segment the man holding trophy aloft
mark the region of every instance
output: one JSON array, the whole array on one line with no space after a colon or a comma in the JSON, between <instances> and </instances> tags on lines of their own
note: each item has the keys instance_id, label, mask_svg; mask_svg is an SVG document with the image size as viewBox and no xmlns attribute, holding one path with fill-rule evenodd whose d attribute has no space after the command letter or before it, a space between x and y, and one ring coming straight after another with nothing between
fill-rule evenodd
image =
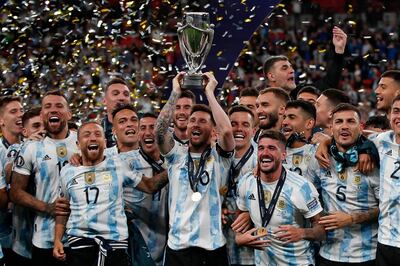
<instances>
[{"instance_id":1,"label":"man holding trophy aloft","mask_svg":"<svg viewBox=\"0 0 400 266\"><path fill-rule=\"evenodd\" d=\"M186 74L182 71L173 80L173 89L168 101L163 108L157 120L156 127L156 138L161 152L165 157L168 166L169 186L169 229L165 260L165 266L172 265L176 266L183 265L229 265L227 253L225 245L226 241L222 231L221 210L222 199L219 194L219 188L226 183L234 148L234 142L231 124L228 117L215 98L214 93L217 83L212 73L208 72L201 75L201 83L206 97L210 105L194 105L191 112L187 130L189 138L189 143L188 147L175 144L172 133L169 129L173 116L175 105L182 91L181 84ZM212 142L212 135L214 128L219 132L216 146ZM198 52L189 57L197 60ZM196 21L196 19L187 19L190 13L186 15L186 21ZM209 18L203 12L200 17Z\"/></svg>"}]
</instances>

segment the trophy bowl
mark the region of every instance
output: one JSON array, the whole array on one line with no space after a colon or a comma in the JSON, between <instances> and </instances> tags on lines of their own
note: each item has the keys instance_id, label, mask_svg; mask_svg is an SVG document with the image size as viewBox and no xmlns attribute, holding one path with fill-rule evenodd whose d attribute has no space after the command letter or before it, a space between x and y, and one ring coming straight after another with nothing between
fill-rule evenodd
<instances>
[{"instance_id":1,"label":"trophy bowl","mask_svg":"<svg viewBox=\"0 0 400 266\"><path fill-rule=\"evenodd\" d=\"M182 89L189 89L191 90L203 88L203 79L201 69L206 58L211 48L214 34L213 25L210 23L209 14L204 12L188 12L184 14L182 23L180 23L177 31L178 35L179 43L182 55L189 69L183 79L181 86Z\"/></svg>"}]
</instances>

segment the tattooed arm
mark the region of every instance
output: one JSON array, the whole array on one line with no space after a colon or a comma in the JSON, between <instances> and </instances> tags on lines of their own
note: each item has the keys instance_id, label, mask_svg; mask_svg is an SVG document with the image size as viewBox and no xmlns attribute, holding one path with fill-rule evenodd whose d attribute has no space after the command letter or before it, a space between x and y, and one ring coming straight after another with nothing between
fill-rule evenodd
<instances>
[{"instance_id":1,"label":"tattooed arm","mask_svg":"<svg viewBox=\"0 0 400 266\"><path fill-rule=\"evenodd\" d=\"M169 98L159 115L156 124L156 138L159 149L162 154L167 154L174 147L175 143L172 132L168 129L172 121L176 103L181 93L180 81L183 77L184 73L180 71L173 80L173 89Z\"/></svg>"}]
</instances>

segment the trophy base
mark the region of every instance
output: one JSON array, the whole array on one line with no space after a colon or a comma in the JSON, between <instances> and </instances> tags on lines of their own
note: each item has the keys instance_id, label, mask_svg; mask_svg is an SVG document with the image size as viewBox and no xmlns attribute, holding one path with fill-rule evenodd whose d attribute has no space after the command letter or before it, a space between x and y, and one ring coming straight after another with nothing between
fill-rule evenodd
<instances>
[{"instance_id":1,"label":"trophy base","mask_svg":"<svg viewBox=\"0 0 400 266\"><path fill-rule=\"evenodd\" d=\"M202 75L186 75L183 77L183 81L181 87L181 88L185 90L187 89L190 90L195 90L197 89L202 90L203 88L203 79Z\"/></svg>"}]
</instances>

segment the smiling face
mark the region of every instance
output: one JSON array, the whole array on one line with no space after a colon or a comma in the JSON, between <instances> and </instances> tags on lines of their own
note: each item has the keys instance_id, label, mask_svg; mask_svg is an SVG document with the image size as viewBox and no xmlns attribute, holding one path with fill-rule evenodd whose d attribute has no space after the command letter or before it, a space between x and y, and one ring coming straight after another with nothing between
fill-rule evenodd
<instances>
[{"instance_id":1,"label":"smiling face","mask_svg":"<svg viewBox=\"0 0 400 266\"><path fill-rule=\"evenodd\" d=\"M257 151L258 159L258 163L259 169L261 173L267 175L276 172L281 167L282 163L286 156L285 147L280 141L274 139L268 138L260 138L258 145L258 153Z\"/></svg>"},{"instance_id":2,"label":"smiling face","mask_svg":"<svg viewBox=\"0 0 400 266\"><path fill-rule=\"evenodd\" d=\"M176 105L174 115L174 126L180 130L186 130L187 128L189 118L191 110L193 105L193 100L190 98L184 97L178 99Z\"/></svg>"},{"instance_id":3,"label":"smiling face","mask_svg":"<svg viewBox=\"0 0 400 266\"><path fill-rule=\"evenodd\" d=\"M103 129L101 126L96 123L89 123L81 126L79 130L78 139L78 146L81 151L83 161L89 161L95 164L103 160L103 153L106 146L106 142Z\"/></svg>"},{"instance_id":4,"label":"smiling face","mask_svg":"<svg viewBox=\"0 0 400 266\"><path fill-rule=\"evenodd\" d=\"M273 92L268 92L258 96L256 103L257 108L256 110L257 116L259 120L259 127L262 129L270 129L276 127L279 120L279 116L280 112L284 113L284 106L281 101L281 100L274 96Z\"/></svg>"},{"instance_id":5,"label":"smiling face","mask_svg":"<svg viewBox=\"0 0 400 266\"><path fill-rule=\"evenodd\" d=\"M280 87L288 91L290 91L296 88L296 86L294 76L294 70L292 66L289 61L284 60L280 60L280 61L275 62L267 74L267 77L270 85L276 87Z\"/></svg>"},{"instance_id":6,"label":"smiling face","mask_svg":"<svg viewBox=\"0 0 400 266\"><path fill-rule=\"evenodd\" d=\"M205 147L210 143L212 135L213 127L212 120L209 113L202 111L197 111L192 113L190 117L187 129L190 143L193 147L198 148Z\"/></svg>"},{"instance_id":7,"label":"smiling face","mask_svg":"<svg viewBox=\"0 0 400 266\"><path fill-rule=\"evenodd\" d=\"M12 134L17 136L18 135L22 133L23 126L22 123L22 116L24 112L21 103L18 101L11 101L4 106L1 111L0 118L0 125L2 129L2 130L6 130Z\"/></svg>"},{"instance_id":8,"label":"smiling face","mask_svg":"<svg viewBox=\"0 0 400 266\"><path fill-rule=\"evenodd\" d=\"M67 101L64 97L57 95L48 95L43 98L42 104L41 115L44 125L46 131L50 134L56 135L60 133L67 127L67 123L71 118L72 115L68 107Z\"/></svg>"},{"instance_id":9,"label":"smiling face","mask_svg":"<svg viewBox=\"0 0 400 266\"><path fill-rule=\"evenodd\" d=\"M300 133L304 132L305 137L308 138L311 132L311 130L314 125L314 119L308 118L305 113L301 108L287 108L285 112L284 117L282 124L282 130L281 130L287 140L294 132Z\"/></svg>"},{"instance_id":10,"label":"smiling face","mask_svg":"<svg viewBox=\"0 0 400 266\"><path fill-rule=\"evenodd\" d=\"M386 111L390 110L391 104L396 95L398 95L400 91L400 87L398 83L392 78L388 77L382 77L379 82L377 87L375 91L377 100L377 109L380 110L387 112Z\"/></svg>"},{"instance_id":11,"label":"smiling face","mask_svg":"<svg viewBox=\"0 0 400 266\"><path fill-rule=\"evenodd\" d=\"M140 119L139 126L139 134L140 145L145 153L148 154L153 154L158 148L158 147L155 141L155 124L157 119L153 117L145 117Z\"/></svg>"},{"instance_id":12,"label":"smiling face","mask_svg":"<svg viewBox=\"0 0 400 266\"><path fill-rule=\"evenodd\" d=\"M235 141L235 150L239 150L249 145L253 136L254 129L253 124L253 120L250 114L246 112L234 112L229 116L231 123L232 128Z\"/></svg>"},{"instance_id":13,"label":"smiling face","mask_svg":"<svg viewBox=\"0 0 400 266\"><path fill-rule=\"evenodd\" d=\"M139 120L137 114L133 110L127 109L123 109L116 114L113 119L113 132L117 139L118 145L128 146L129 147L136 146L138 143L138 132Z\"/></svg>"},{"instance_id":14,"label":"smiling face","mask_svg":"<svg viewBox=\"0 0 400 266\"><path fill-rule=\"evenodd\" d=\"M396 135L396 136L400 136L400 101L395 101L392 106L391 108L390 117L390 123L391 127L394 131Z\"/></svg>"},{"instance_id":15,"label":"smiling face","mask_svg":"<svg viewBox=\"0 0 400 266\"><path fill-rule=\"evenodd\" d=\"M361 133L360 119L355 111L349 110L345 110L337 112L333 115L332 122L332 130L333 136L339 149L339 151L341 147L344 150L346 150L354 145Z\"/></svg>"}]
</instances>

